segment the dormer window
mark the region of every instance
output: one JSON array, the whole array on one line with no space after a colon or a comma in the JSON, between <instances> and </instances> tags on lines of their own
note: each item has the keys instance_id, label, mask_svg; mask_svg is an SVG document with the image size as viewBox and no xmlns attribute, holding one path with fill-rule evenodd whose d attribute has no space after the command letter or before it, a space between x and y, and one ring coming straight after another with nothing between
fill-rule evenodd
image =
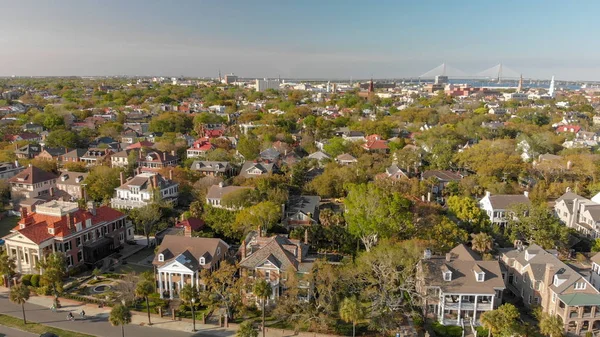
<instances>
[{"instance_id":1,"label":"dormer window","mask_svg":"<svg viewBox=\"0 0 600 337\"><path fill-rule=\"evenodd\" d=\"M200 257L199 260L199 264L201 265L205 265L206 262L204 257Z\"/></svg>"},{"instance_id":2,"label":"dormer window","mask_svg":"<svg viewBox=\"0 0 600 337\"><path fill-rule=\"evenodd\" d=\"M158 257L158 261L160 262L164 262L164 256L163 254L159 254Z\"/></svg>"},{"instance_id":3,"label":"dormer window","mask_svg":"<svg viewBox=\"0 0 600 337\"><path fill-rule=\"evenodd\" d=\"M217 246L216 253L217 256L220 255L221 250L219 246L218 248Z\"/></svg>"},{"instance_id":4,"label":"dormer window","mask_svg":"<svg viewBox=\"0 0 600 337\"><path fill-rule=\"evenodd\" d=\"M576 282L574 288L576 290L582 290L586 289L586 282L584 281L582 282Z\"/></svg>"},{"instance_id":5,"label":"dormer window","mask_svg":"<svg viewBox=\"0 0 600 337\"><path fill-rule=\"evenodd\" d=\"M54 228L48 228L48 233L54 235Z\"/></svg>"},{"instance_id":6,"label":"dormer window","mask_svg":"<svg viewBox=\"0 0 600 337\"><path fill-rule=\"evenodd\" d=\"M24 225L23 223L19 225L20 230L21 229L24 229L25 227L25 223Z\"/></svg>"},{"instance_id":7,"label":"dormer window","mask_svg":"<svg viewBox=\"0 0 600 337\"><path fill-rule=\"evenodd\" d=\"M443 274L444 281L451 281L452 279L452 272L450 271L445 271Z\"/></svg>"},{"instance_id":8,"label":"dormer window","mask_svg":"<svg viewBox=\"0 0 600 337\"><path fill-rule=\"evenodd\" d=\"M483 272L478 272L480 273L476 273L476 276L477 282L483 282L485 279L485 273Z\"/></svg>"}]
</instances>

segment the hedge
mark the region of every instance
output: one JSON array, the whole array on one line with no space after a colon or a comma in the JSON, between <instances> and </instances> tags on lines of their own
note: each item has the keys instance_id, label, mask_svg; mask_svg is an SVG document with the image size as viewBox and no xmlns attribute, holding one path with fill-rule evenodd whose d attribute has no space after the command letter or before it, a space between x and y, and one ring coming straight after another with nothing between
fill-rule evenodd
<instances>
[{"instance_id":1,"label":"hedge","mask_svg":"<svg viewBox=\"0 0 600 337\"><path fill-rule=\"evenodd\" d=\"M33 275L31 274L26 274L21 277L21 283L24 285L29 286L33 285L31 283L31 279Z\"/></svg>"},{"instance_id":2,"label":"hedge","mask_svg":"<svg viewBox=\"0 0 600 337\"><path fill-rule=\"evenodd\" d=\"M462 337L462 335L463 329L459 326L453 326L449 325L447 326L443 325L438 322L436 322L431 325L436 336L441 337Z\"/></svg>"},{"instance_id":3,"label":"hedge","mask_svg":"<svg viewBox=\"0 0 600 337\"><path fill-rule=\"evenodd\" d=\"M31 282L31 286L38 288L40 284L40 275L36 274L32 276L30 282Z\"/></svg>"}]
</instances>

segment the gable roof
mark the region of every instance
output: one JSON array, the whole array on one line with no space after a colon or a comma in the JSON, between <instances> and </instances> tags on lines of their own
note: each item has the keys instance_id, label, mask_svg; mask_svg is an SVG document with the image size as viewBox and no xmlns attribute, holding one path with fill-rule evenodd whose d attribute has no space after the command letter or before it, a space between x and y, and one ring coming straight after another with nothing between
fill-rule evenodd
<instances>
[{"instance_id":1,"label":"gable roof","mask_svg":"<svg viewBox=\"0 0 600 337\"><path fill-rule=\"evenodd\" d=\"M205 263L202 267L208 269L211 267L214 260L218 260L227 253L230 246L220 239L214 238L193 237L170 235L166 235L158 248L152 264L160 267L165 265L174 260L176 260L192 270L196 270L200 267L198 261L199 257L205 257ZM162 253L164 257L164 262L158 261L158 257ZM218 256L217 254L217 248L221 248ZM186 263L183 259L191 261Z\"/></svg>"},{"instance_id":2,"label":"gable roof","mask_svg":"<svg viewBox=\"0 0 600 337\"><path fill-rule=\"evenodd\" d=\"M431 177L434 177L439 180L443 182L456 181L460 181L463 177L459 174L451 171L445 170L428 170L423 172L422 177L423 179L427 179Z\"/></svg>"},{"instance_id":3,"label":"gable roof","mask_svg":"<svg viewBox=\"0 0 600 337\"><path fill-rule=\"evenodd\" d=\"M299 252L298 247L300 245L306 246L303 243L297 240L292 240L282 235L276 235L269 238L260 238L254 242L258 243L253 246L253 242L247 243L247 246L250 246L249 255L239 263L241 267L253 269L262 264L267 260L268 260L282 270L287 270L292 269L297 271L300 263L297 256L289 250L290 249L294 249L297 254ZM307 252L309 248L305 248L302 252ZM286 246L290 248L287 249L283 246Z\"/></svg>"},{"instance_id":4,"label":"gable roof","mask_svg":"<svg viewBox=\"0 0 600 337\"><path fill-rule=\"evenodd\" d=\"M514 195L491 195L485 196L488 198L493 209L509 209L512 205L519 204L529 204L531 203L528 197L522 194L518 194Z\"/></svg>"},{"instance_id":5,"label":"gable roof","mask_svg":"<svg viewBox=\"0 0 600 337\"><path fill-rule=\"evenodd\" d=\"M42 182L58 178L54 173L44 171L34 166L30 166L16 175L10 178L8 181L14 183L18 183L33 184Z\"/></svg>"}]
</instances>

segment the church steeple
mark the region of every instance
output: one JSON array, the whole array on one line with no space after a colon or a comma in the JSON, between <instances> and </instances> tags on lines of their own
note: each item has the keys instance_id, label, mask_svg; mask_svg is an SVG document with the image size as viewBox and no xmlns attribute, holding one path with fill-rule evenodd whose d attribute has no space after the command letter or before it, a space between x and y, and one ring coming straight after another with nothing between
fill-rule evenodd
<instances>
[{"instance_id":1,"label":"church steeple","mask_svg":"<svg viewBox=\"0 0 600 337\"><path fill-rule=\"evenodd\" d=\"M520 78L518 83L517 92L518 93L520 93L522 90L523 82L523 78L521 73Z\"/></svg>"}]
</instances>

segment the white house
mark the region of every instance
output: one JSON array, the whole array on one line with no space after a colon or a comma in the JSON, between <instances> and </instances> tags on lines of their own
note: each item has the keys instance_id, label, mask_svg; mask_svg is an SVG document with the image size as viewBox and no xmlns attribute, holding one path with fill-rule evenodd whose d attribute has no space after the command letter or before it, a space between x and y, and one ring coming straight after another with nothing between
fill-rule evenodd
<instances>
[{"instance_id":1,"label":"white house","mask_svg":"<svg viewBox=\"0 0 600 337\"><path fill-rule=\"evenodd\" d=\"M116 196L111 199L111 207L121 209L127 209L140 208L150 204L157 200L176 201L178 196L178 183L166 178L159 174L154 172L148 172L139 174L125 182L123 178L123 173L121 173L121 186L116 188Z\"/></svg>"},{"instance_id":2,"label":"white house","mask_svg":"<svg viewBox=\"0 0 600 337\"><path fill-rule=\"evenodd\" d=\"M593 197L591 200L578 195L570 191L568 191L556 200L554 207L555 215L568 227L573 228L585 235L592 238L600 238L600 193Z\"/></svg>"},{"instance_id":3,"label":"white house","mask_svg":"<svg viewBox=\"0 0 600 337\"><path fill-rule=\"evenodd\" d=\"M528 192L526 192L522 195L492 195L488 190L483 198L479 201L479 205L482 210L484 210L493 224L497 224L504 227L508 222L507 212L515 205L520 204L530 204L530 201L528 197Z\"/></svg>"}]
</instances>

